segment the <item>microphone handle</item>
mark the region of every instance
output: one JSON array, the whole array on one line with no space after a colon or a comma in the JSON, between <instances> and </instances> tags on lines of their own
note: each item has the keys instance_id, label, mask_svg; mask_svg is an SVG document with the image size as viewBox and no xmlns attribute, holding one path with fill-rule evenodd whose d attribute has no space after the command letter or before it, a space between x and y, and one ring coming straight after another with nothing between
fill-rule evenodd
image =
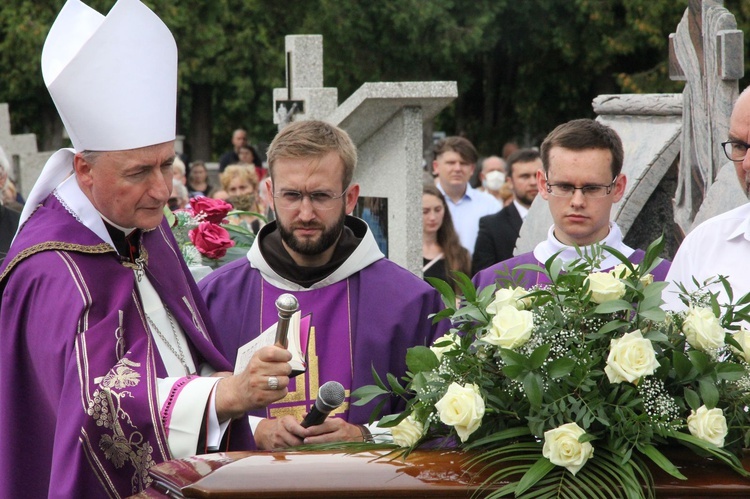
<instances>
[{"instance_id":1,"label":"microphone handle","mask_svg":"<svg viewBox=\"0 0 750 499\"><path fill-rule=\"evenodd\" d=\"M310 411L304 419L300 425L305 428L322 424L328 416L329 412L325 412L321 411L317 408L317 405L313 405Z\"/></svg>"}]
</instances>

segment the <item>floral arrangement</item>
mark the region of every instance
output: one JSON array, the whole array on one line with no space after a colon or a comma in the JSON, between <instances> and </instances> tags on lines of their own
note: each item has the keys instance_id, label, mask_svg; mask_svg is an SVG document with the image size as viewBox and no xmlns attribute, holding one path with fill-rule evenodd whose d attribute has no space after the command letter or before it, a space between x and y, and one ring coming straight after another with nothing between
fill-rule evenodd
<instances>
[{"instance_id":1,"label":"floral arrangement","mask_svg":"<svg viewBox=\"0 0 750 499\"><path fill-rule=\"evenodd\" d=\"M406 398L406 411L383 417L378 425L391 428L393 438L404 454L438 437L473 452L473 465L497 465L491 482L494 497L654 497L654 487L650 469L654 465L677 478L686 478L663 452L665 446L680 445L701 456L719 460L747 477L739 458L750 437L750 334L739 322L748 320L750 297L744 295L736 303L722 304L703 284L697 292L681 294L688 310L677 313L662 311L661 293L667 283L655 282L649 272L656 266L662 242L658 241L650 246L642 263L635 265L611 248L606 248L623 262L610 272L592 272L598 257L583 258L564 266L553 257L544 266L524 265L519 270L544 272L552 283L546 287L527 290L513 286L513 275L500 278L504 287L493 286L477 291L465 275L456 275L462 294L457 300L451 286L441 280L432 281L442 294L446 308L433 319L450 318L453 328L430 347L417 346L408 350L405 388L392 374L354 392L360 405L386 394ZM732 301L731 288L722 277L721 281Z\"/></svg>"},{"instance_id":2,"label":"floral arrangement","mask_svg":"<svg viewBox=\"0 0 750 499\"><path fill-rule=\"evenodd\" d=\"M233 209L232 205L222 200L205 197L197 197L190 200L190 208L173 212L165 207L165 214L168 218L173 232L188 266L207 265L214 268L233 260L245 256L255 237L253 232L242 226L229 224L226 217L244 213Z\"/></svg>"}]
</instances>

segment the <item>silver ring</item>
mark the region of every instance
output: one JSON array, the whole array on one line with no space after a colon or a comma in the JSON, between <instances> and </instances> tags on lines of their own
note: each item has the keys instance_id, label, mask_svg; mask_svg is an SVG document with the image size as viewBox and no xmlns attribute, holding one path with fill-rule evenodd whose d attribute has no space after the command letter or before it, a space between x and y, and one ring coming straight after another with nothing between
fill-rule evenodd
<instances>
[{"instance_id":1,"label":"silver ring","mask_svg":"<svg viewBox=\"0 0 750 499\"><path fill-rule=\"evenodd\" d=\"M279 386L278 378L274 376L269 376L267 381L267 385L269 389L274 390L278 390Z\"/></svg>"}]
</instances>

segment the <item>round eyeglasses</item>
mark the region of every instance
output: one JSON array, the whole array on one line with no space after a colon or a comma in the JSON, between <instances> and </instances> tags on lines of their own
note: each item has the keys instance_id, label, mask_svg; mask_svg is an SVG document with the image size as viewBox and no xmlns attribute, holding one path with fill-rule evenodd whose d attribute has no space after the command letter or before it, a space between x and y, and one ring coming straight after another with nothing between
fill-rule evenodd
<instances>
[{"instance_id":1,"label":"round eyeglasses","mask_svg":"<svg viewBox=\"0 0 750 499\"><path fill-rule=\"evenodd\" d=\"M347 192L348 188L340 194L336 195L328 191L315 191L308 193L304 193L300 191L290 190L281 190L273 194L275 207L288 210L294 210L300 207L304 198L308 198L313 209L323 211L332 209L338 205L337 201L341 199Z\"/></svg>"},{"instance_id":2,"label":"round eyeglasses","mask_svg":"<svg viewBox=\"0 0 750 499\"><path fill-rule=\"evenodd\" d=\"M609 185L598 185L592 184L579 187L566 183L551 184L545 175L546 191L554 197L568 198L573 196L576 190L580 190L585 198L601 198L610 194L617 180L617 175Z\"/></svg>"}]
</instances>

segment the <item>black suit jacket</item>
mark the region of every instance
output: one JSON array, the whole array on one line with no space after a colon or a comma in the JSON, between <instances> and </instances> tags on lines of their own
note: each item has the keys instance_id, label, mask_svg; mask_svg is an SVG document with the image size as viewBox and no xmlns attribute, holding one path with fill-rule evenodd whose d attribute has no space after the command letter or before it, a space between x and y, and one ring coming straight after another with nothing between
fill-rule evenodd
<instances>
[{"instance_id":1,"label":"black suit jacket","mask_svg":"<svg viewBox=\"0 0 750 499\"><path fill-rule=\"evenodd\" d=\"M480 218L478 234L472 260L472 271L475 275L479 271L497 263L512 257L523 221L515 205L511 203L497 213Z\"/></svg>"}]
</instances>

